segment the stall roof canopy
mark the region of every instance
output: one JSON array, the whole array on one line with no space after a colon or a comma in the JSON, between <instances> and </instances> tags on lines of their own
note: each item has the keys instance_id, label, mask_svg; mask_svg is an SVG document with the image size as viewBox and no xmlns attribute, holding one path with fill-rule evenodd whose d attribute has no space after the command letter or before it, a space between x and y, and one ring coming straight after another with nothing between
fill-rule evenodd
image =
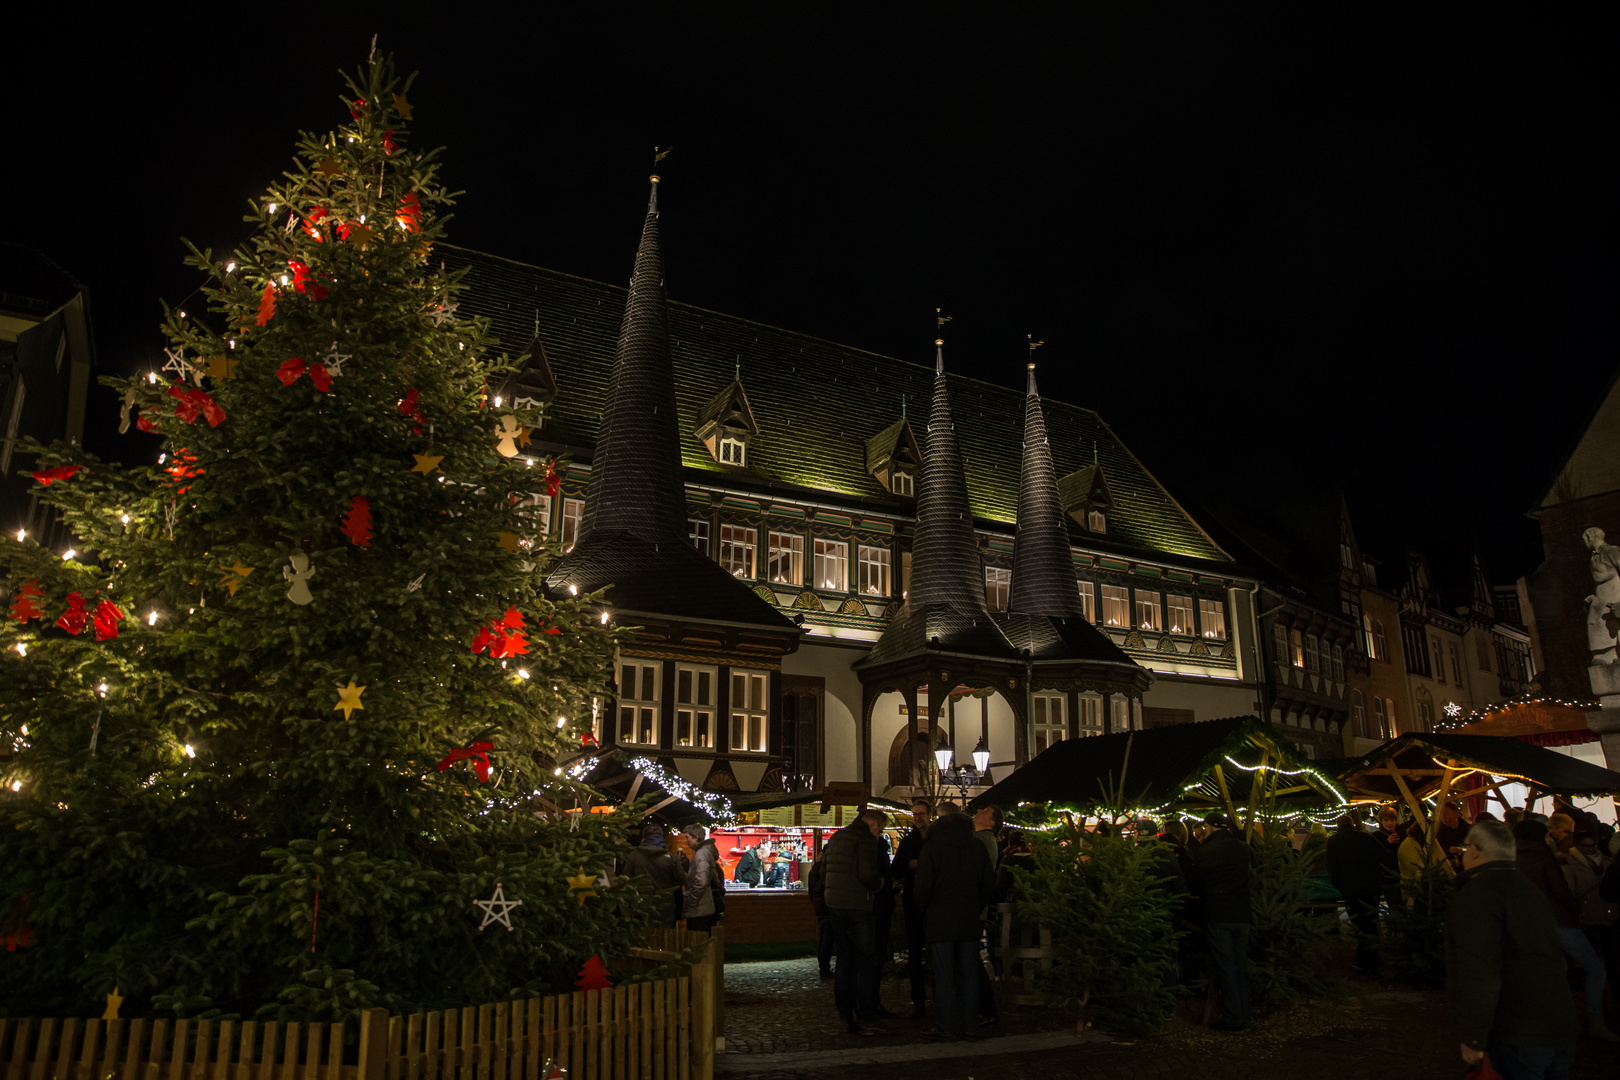
<instances>
[{"instance_id":1,"label":"stall roof canopy","mask_svg":"<svg viewBox=\"0 0 1620 1080\"><path fill-rule=\"evenodd\" d=\"M1255 717L1237 717L1060 741L973 801L975 805L1014 806L1025 802L1084 808L1105 803L1112 788L1122 786L1126 807L1207 811L1220 809L1226 804L1213 773L1221 765L1231 800L1240 807L1248 803L1252 784L1263 775L1257 769L1263 754L1270 767L1257 796L1270 800L1274 783L1277 807L1289 809L1341 804L1344 800L1335 782L1299 754L1296 748Z\"/></svg>"},{"instance_id":2,"label":"stall roof canopy","mask_svg":"<svg viewBox=\"0 0 1620 1080\"><path fill-rule=\"evenodd\" d=\"M1398 770L1415 798L1422 799L1435 794L1442 784L1444 769L1448 762L1497 777L1520 778L1547 793L1574 795L1601 795L1620 792L1620 773L1512 737L1442 733L1414 733L1399 736L1357 761L1339 774L1352 792L1392 799L1403 797L1391 768Z\"/></svg>"}]
</instances>

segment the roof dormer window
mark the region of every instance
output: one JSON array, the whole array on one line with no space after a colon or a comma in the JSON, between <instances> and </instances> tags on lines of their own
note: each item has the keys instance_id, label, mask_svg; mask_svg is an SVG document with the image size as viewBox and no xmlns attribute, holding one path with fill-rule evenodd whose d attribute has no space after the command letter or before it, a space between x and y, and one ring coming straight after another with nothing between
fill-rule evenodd
<instances>
[{"instance_id":1,"label":"roof dormer window","mask_svg":"<svg viewBox=\"0 0 1620 1080\"><path fill-rule=\"evenodd\" d=\"M871 476L894 497L914 498L916 479L922 460L921 450L904 416L867 441L866 448L867 467Z\"/></svg>"},{"instance_id":2,"label":"roof dormer window","mask_svg":"<svg viewBox=\"0 0 1620 1080\"><path fill-rule=\"evenodd\" d=\"M1107 514L1112 510L1112 500L1107 483L1100 466L1093 464L1061 478L1058 482L1060 502L1067 514L1076 522L1094 534L1105 534L1107 530Z\"/></svg>"},{"instance_id":3,"label":"roof dormer window","mask_svg":"<svg viewBox=\"0 0 1620 1080\"><path fill-rule=\"evenodd\" d=\"M694 435L703 445L715 462L729 468L742 468L746 466L749 440L760 432L740 381L734 381L706 405L700 414Z\"/></svg>"},{"instance_id":4,"label":"roof dormer window","mask_svg":"<svg viewBox=\"0 0 1620 1080\"><path fill-rule=\"evenodd\" d=\"M1089 531L1099 534L1106 534L1106 514L1100 509L1092 509L1087 512L1087 527Z\"/></svg>"},{"instance_id":5,"label":"roof dormer window","mask_svg":"<svg viewBox=\"0 0 1620 1080\"><path fill-rule=\"evenodd\" d=\"M911 471L895 469L889 475L891 493L898 496L914 497L914 479Z\"/></svg>"}]
</instances>

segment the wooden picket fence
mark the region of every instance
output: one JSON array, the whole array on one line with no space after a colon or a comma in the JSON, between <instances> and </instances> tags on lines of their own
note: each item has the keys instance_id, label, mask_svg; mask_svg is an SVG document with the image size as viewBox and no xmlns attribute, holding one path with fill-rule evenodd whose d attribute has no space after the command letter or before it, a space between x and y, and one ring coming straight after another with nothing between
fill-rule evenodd
<instances>
[{"instance_id":1,"label":"wooden picket fence","mask_svg":"<svg viewBox=\"0 0 1620 1080\"><path fill-rule=\"evenodd\" d=\"M716 1046L716 966L706 959L685 976L606 989L405 1016L390 1016L386 1009L370 1009L361 1015L357 1045L346 1047L344 1024L169 1020L0 1019L0 1080L547 1080L559 1066L573 1080L712 1080ZM638 953L670 953L705 936L696 934L656 942Z\"/></svg>"}]
</instances>

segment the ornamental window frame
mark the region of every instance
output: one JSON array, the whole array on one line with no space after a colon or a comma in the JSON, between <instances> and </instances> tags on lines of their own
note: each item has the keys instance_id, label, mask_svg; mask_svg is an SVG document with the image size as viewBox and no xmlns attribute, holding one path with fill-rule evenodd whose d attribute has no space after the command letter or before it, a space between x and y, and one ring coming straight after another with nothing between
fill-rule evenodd
<instances>
[{"instance_id":1,"label":"ornamental window frame","mask_svg":"<svg viewBox=\"0 0 1620 1080\"><path fill-rule=\"evenodd\" d=\"M571 550L578 539L580 527L582 522L585 503L583 498L564 497L562 501L562 512L560 516L559 542L564 553Z\"/></svg>"},{"instance_id":2,"label":"ornamental window frame","mask_svg":"<svg viewBox=\"0 0 1620 1080\"><path fill-rule=\"evenodd\" d=\"M984 583L986 604L990 611L1006 611L1010 599L1011 569L987 564L984 568Z\"/></svg>"},{"instance_id":3,"label":"ornamental window frame","mask_svg":"<svg viewBox=\"0 0 1620 1080\"><path fill-rule=\"evenodd\" d=\"M889 596L892 588L892 554L888 546L861 544L858 548L858 590L862 595Z\"/></svg>"},{"instance_id":4,"label":"ornamental window frame","mask_svg":"<svg viewBox=\"0 0 1620 1080\"><path fill-rule=\"evenodd\" d=\"M889 487L892 495L907 497L915 497L915 481L914 474L908 469L895 469L889 473Z\"/></svg>"},{"instance_id":5,"label":"ornamental window frame","mask_svg":"<svg viewBox=\"0 0 1620 1080\"><path fill-rule=\"evenodd\" d=\"M803 534L773 530L768 533L766 580L771 583L802 587L804 583L804 562L805 548Z\"/></svg>"},{"instance_id":6,"label":"ornamental window frame","mask_svg":"<svg viewBox=\"0 0 1620 1080\"><path fill-rule=\"evenodd\" d=\"M1195 636L1196 632L1193 598L1189 595L1168 594L1167 599L1167 612L1170 633L1188 636Z\"/></svg>"},{"instance_id":7,"label":"ornamental window frame","mask_svg":"<svg viewBox=\"0 0 1620 1080\"><path fill-rule=\"evenodd\" d=\"M848 541L817 538L813 544L813 588L844 592L849 590Z\"/></svg>"},{"instance_id":8,"label":"ornamental window frame","mask_svg":"<svg viewBox=\"0 0 1620 1080\"><path fill-rule=\"evenodd\" d=\"M675 747L707 750L715 749L716 724L719 671L718 667L677 663L675 679Z\"/></svg>"},{"instance_id":9,"label":"ornamental window frame","mask_svg":"<svg viewBox=\"0 0 1620 1080\"><path fill-rule=\"evenodd\" d=\"M618 718L615 727L616 745L659 748L662 681L662 662L631 656L621 656L619 666L618 694L615 709ZM644 695L651 681L651 696Z\"/></svg>"},{"instance_id":10,"label":"ornamental window frame","mask_svg":"<svg viewBox=\"0 0 1620 1080\"><path fill-rule=\"evenodd\" d=\"M1033 739L1033 754L1036 755L1068 737L1066 695L1061 693L1036 693L1031 696Z\"/></svg>"},{"instance_id":11,"label":"ornamental window frame","mask_svg":"<svg viewBox=\"0 0 1620 1080\"><path fill-rule=\"evenodd\" d=\"M716 452L719 463L738 467L746 467L746 439L727 433L718 440Z\"/></svg>"},{"instance_id":12,"label":"ornamental window frame","mask_svg":"<svg viewBox=\"0 0 1620 1080\"><path fill-rule=\"evenodd\" d=\"M769 744L769 671L734 667L729 672L730 695L728 712L730 717L730 750L735 753L767 753Z\"/></svg>"},{"instance_id":13,"label":"ornamental window frame","mask_svg":"<svg viewBox=\"0 0 1620 1080\"><path fill-rule=\"evenodd\" d=\"M1201 636L1213 640L1225 640L1227 636L1225 606L1222 600L1202 597L1199 599Z\"/></svg>"},{"instance_id":14,"label":"ornamental window frame","mask_svg":"<svg viewBox=\"0 0 1620 1080\"><path fill-rule=\"evenodd\" d=\"M1123 586L1104 584L1101 586L1103 623L1107 626L1127 629L1131 628L1129 589Z\"/></svg>"},{"instance_id":15,"label":"ornamental window frame","mask_svg":"<svg viewBox=\"0 0 1620 1080\"><path fill-rule=\"evenodd\" d=\"M1098 534L1107 534L1107 517L1103 510L1093 508L1087 511L1087 531Z\"/></svg>"},{"instance_id":16,"label":"ornamental window frame","mask_svg":"<svg viewBox=\"0 0 1620 1080\"><path fill-rule=\"evenodd\" d=\"M1097 620L1097 607L1095 589L1093 582L1086 580L1078 580L1077 582L1082 612L1086 621L1094 624Z\"/></svg>"},{"instance_id":17,"label":"ornamental window frame","mask_svg":"<svg viewBox=\"0 0 1620 1080\"><path fill-rule=\"evenodd\" d=\"M1163 618L1161 592L1154 590L1147 590L1139 588L1135 590L1134 625L1136 629L1163 632Z\"/></svg>"},{"instance_id":18,"label":"ornamental window frame","mask_svg":"<svg viewBox=\"0 0 1620 1080\"><path fill-rule=\"evenodd\" d=\"M1076 719L1080 737L1096 736L1104 733L1102 705L1103 700L1100 694L1085 693L1078 695Z\"/></svg>"},{"instance_id":19,"label":"ornamental window frame","mask_svg":"<svg viewBox=\"0 0 1620 1080\"><path fill-rule=\"evenodd\" d=\"M746 526L722 524L720 530L719 558L720 564L727 573L739 579L751 580L755 577L756 561L756 529Z\"/></svg>"}]
</instances>

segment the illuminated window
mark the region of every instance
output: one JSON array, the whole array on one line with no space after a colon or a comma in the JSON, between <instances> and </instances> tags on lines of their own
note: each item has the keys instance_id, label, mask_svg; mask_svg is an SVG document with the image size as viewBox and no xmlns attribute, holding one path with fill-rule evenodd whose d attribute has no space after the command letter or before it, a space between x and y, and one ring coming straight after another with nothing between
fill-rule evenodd
<instances>
[{"instance_id":1,"label":"illuminated window","mask_svg":"<svg viewBox=\"0 0 1620 1080\"><path fill-rule=\"evenodd\" d=\"M778 532L769 532L767 579L774 583L798 586L803 584L804 538L798 534Z\"/></svg>"},{"instance_id":2,"label":"illuminated window","mask_svg":"<svg viewBox=\"0 0 1620 1080\"><path fill-rule=\"evenodd\" d=\"M1318 652L1318 637L1312 633L1305 636L1304 667L1310 674L1315 674L1319 671Z\"/></svg>"},{"instance_id":3,"label":"illuminated window","mask_svg":"<svg viewBox=\"0 0 1620 1080\"><path fill-rule=\"evenodd\" d=\"M1387 640L1381 620L1374 620L1373 625L1374 643L1376 651L1374 655L1381 660L1388 660Z\"/></svg>"},{"instance_id":4,"label":"illuminated window","mask_svg":"<svg viewBox=\"0 0 1620 1080\"><path fill-rule=\"evenodd\" d=\"M755 575L755 529L722 524L720 531L720 562L723 568L734 577L752 579Z\"/></svg>"},{"instance_id":5,"label":"illuminated window","mask_svg":"<svg viewBox=\"0 0 1620 1080\"><path fill-rule=\"evenodd\" d=\"M892 494L900 496L914 496L914 478L910 472L902 471L895 471L890 474L890 489Z\"/></svg>"},{"instance_id":6,"label":"illuminated window","mask_svg":"<svg viewBox=\"0 0 1620 1080\"><path fill-rule=\"evenodd\" d=\"M721 463L740 466L744 464L745 450L744 441L730 437L719 440L719 459Z\"/></svg>"},{"instance_id":7,"label":"illuminated window","mask_svg":"<svg viewBox=\"0 0 1620 1080\"><path fill-rule=\"evenodd\" d=\"M1123 586L1101 585L1103 610L1103 621L1106 626L1124 627L1129 625L1129 590Z\"/></svg>"},{"instance_id":8,"label":"illuminated window","mask_svg":"<svg viewBox=\"0 0 1620 1080\"><path fill-rule=\"evenodd\" d=\"M1171 595L1167 597L1170 632L1177 634L1191 635L1195 633L1192 597Z\"/></svg>"},{"instance_id":9,"label":"illuminated window","mask_svg":"<svg viewBox=\"0 0 1620 1080\"><path fill-rule=\"evenodd\" d=\"M1096 608L1095 589L1093 583L1088 581L1079 581L1078 585L1081 605L1083 614L1086 621L1095 623L1096 619Z\"/></svg>"},{"instance_id":10,"label":"illuminated window","mask_svg":"<svg viewBox=\"0 0 1620 1080\"><path fill-rule=\"evenodd\" d=\"M714 715L714 699L717 669L684 665L677 665L676 672L675 742L677 746L709 749L713 747Z\"/></svg>"},{"instance_id":11,"label":"illuminated window","mask_svg":"<svg viewBox=\"0 0 1620 1080\"><path fill-rule=\"evenodd\" d=\"M1371 659L1383 659L1378 654L1374 636L1371 616L1363 615L1362 621L1366 652Z\"/></svg>"},{"instance_id":12,"label":"illuminated window","mask_svg":"<svg viewBox=\"0 0 1620 1080\"><path fill-rule=\"evenodd\" d=\"M1354 569L1354 560L1352 551L1348 543L1341 541L1340 545L1341 563L1344 568L1350 569Z\"/></svg>"},{"instance_id":13,"label":"illuminated window","mask_svg":"<svg viewBox=\"0 0 1620 1080\"><path fill-rule=\"evenodd\" d=\"M986 566L985 571L985 595L987 607L993 611L1004 611L1007 607L1010 591L1011 571L1005 568Z\"/></svg>"},{"instance_id":14,"label":"illuminated window","mask_svg":"<svg viewBox=\"0 0 1620 1080\"><path fill-rule=\"evenodd\" d=\"M1131 699L1118 695L1111 697L1112 726L1114 731L1141 730L1141 725L1139 714L1133 719L1134 708Z\"/></svg>"},{"instance_id":15,"label":"illuminated window","mask_svg":"<svg viewBox=\"0 0 1620 1080\"><path fill-rule=\"evenodd\" d=\"M542 535L549 533L551 514L551 498L543 493L532 494L519 502L515 508L522 517L526 518L529 529Z\"/></svg>"},{"instance_id":16,"label":"illuminated window","mask_svg":"<svg viewBox=\"0 0 1620 1080\"><path fill-rule=\"evenodd\" d=\"M619 697L619 728L617 741L621 744L657 745L661 664L627 661L620 666Z\"/></svg>"},{"instance_id":17,"label":"illuminated window","mask_svg":"<svg viewBox=\"0 0 1620 1080\"><path fill-rule=\"evenodd\" d=\"M706 557L710 554L710 524L707 520L695 519L689 519L689 539L695 549Z\"/></svg>"},{"instance_id":18,"label":"illuminated window","mask_svg":"<svg viewBox=\"0 0 1620 1080\"><path fill-rule=\"evenodd\" d=\"M1391 727L1384 699L1374 696L1373 701L1373 717L1374 725L1370 737L1381 739L1387 739L1391 737Z\"/></svg>"},{"instance_id":19,"label":"illuminated window","mask_svg":"<svg viewBox=\"0 0 1620 1080\"><path fill-rule=\"evenodd\" d=\"M1399 733L1394 699L1385 699L1384 704L1387 716L1387 738L1395 738Z\"/></svg>"},{"instance_id":20,"label":"illuminated window","mask_svg":"<svg viewBox=\"0 0 1620 1080\"><path fill-rule=\"evenodd\" d=\"M1220 600L1201 598L1199 602L1203 637L1224 640L1226 636L1226 625L1224 605Z\"/></svg>"},{"instance_id":21,"label":"illuminated window","mask_svg":"<svg viewBox=\"0 0 1620 1080\"><path fill-rule=\"evenodd\" d=\"M563 503L560 537L560 541L565 552L571 550L578 537L579 527L583 515L584 501L580 499L564 498Z\"/></svg>"},{"instance_id":22,"label":"illuminated window","mask_svg":"<svg viewBox=\"0 0 1620 1080\"><path fill-rule=\"evenodd\" d=\"M842 591L848 588L847 544L843 542L817 539L814 543L814 587Z\"/></svg>"},{"instance_id":23,"label":"illuminated window","mask_svg":"<svg viewBox=\"0 0 1620 1080\"><path fill-rule=\"evenodd\" d=\"M859 568L859 591L866 595L888 596L890 591L891 552L888 548L863 545L858 548Z\"/></svg>"},{"instance_id":24,"label":"illuminated window","mask_svg":"<svg viewBox=\"0 0 1620 1080\"><path fill-rule=\"evenodd\" d=\"M1087 527L1090 532L1101 534L1106 533L1106 517L1102 510L1092 509L1087 513Z\"/></svg>"},{"instance_id":25,"label":"illuminated window","mask_svg":"<svg viewBox=\"0 0 1620 1080\"><path fill-rule=\"evenodd\" d=\"M1297 668L1305 668L1305 656L1302 632L1293 628L1290 632L1290 639L1292 654L1292 665Z\"/></svg>"},{"instance_id":26,"label":"illuminated window","mask_svg":"<svg viewBox=\"0 0 1620 1080\"><path fill-rule=\"evenodd\" d=\"M1139 629L1157 631L1162 629L1161 593L1154 591L1138 589L1136 593L1136 624Z\"/></svg>"},{"instance_id":27,"label":"illuminated window","mask_svg":"<svg viewBox=\"0 0 1620 1080\"><path fill-rule=\"evenodd\" d=\"M1103 734L1102 710L1102 698L1096 695L1084 694L1079 697L1077 719L1081 737Z\"/></svg>"},{"instance_id":28,"label":"illuminated window","mask_svg":"<svg viewBox=\"0 0 1620 1080\"><path fill-rule=\"evenodd\" d=\"M1344 653L1342 647L1338 645L1334 645L1332 649L1332 657L1333 677L1336 682L1344 682Z\"/></svg>"},{"instance_id":29,"label":"illuminated window","mask_svg":"<svg viewBox=\"0 0 1620 1080\"><path fill-rule=\"evenodd\" d=\"M1067 734L1067 726L1065 720L1065 699L1062 695L1038 694L1033 696L1035 755L1039 754L1051 745L1063 740Z\"/></svg>"},{"instance_id":30,"label":"illuminated window","mask_svg":"<svg viewBox=\"0 0 1620 1080\"><path fill-rule=\"evenodd\" d=\"M767 722L768 718L767 697L768 675L764 673L733 670L731 677L730 722L731 750L764 753L767 749Z\"/></svg>"},{"instance_id":31,"label":"illuminated window","mask_svg":"<svg viewBox=\"0 0 1620 1080\"><path fill-rule=\"evenodd\" d=\"M901 553L902 599L907 597L909 589L909 581L911 569L911 552L908 550Z\"/></svg>"}]
</instances>

